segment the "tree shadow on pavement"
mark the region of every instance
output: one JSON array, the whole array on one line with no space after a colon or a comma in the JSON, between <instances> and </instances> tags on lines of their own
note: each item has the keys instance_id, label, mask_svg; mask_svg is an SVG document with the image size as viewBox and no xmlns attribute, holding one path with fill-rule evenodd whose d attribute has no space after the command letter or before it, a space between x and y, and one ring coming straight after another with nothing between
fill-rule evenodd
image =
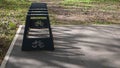
<instances>
[{"instance_id":1,"label":"tree shadow on pavement","mask_svg":"<svg viewBox=\"0 0 120 68\"><path fill-rule=\"evenodd\" d=\"M19 36L17 40L14 48L11 55L7 65L8 68L118 68L120 67L118 62L120 62L119 60L120 54L119 55L120 50L119 41L120 41L120 37L112 36L117 33L120 33L116 31L115 33L110 34L111 30L112 29L120 31L114 27L110 27L86 26L68 26L66 27L53 27L53 32L55 47L55 51L31 51L27 52L21 51L22 41L22 37L23 33L19 33ZM103 31L103 29L106 30L107 28L107 32Z\"/></svg>"}]
</instances>

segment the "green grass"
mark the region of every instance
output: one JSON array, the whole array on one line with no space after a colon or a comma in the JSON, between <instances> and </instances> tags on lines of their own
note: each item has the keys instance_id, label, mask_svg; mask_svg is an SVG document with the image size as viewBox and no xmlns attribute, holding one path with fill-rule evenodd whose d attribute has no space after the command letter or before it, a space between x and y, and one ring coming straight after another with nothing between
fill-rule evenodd
<instances>
[{"instance_id":1,"label":"green grass","mask_svg":"<svg viewBox=\"0 0 120 68\"><path fill-rule=\"evenodd\" d=\"M97 21L92 24L95 24L104 25L102 24L106 25L114 24L111 22L107 22Z\"/></svg>"},{"instance_id":2,"label":"green grass","mask_svg":"<svg viewBox=\"0 0 120 68\"><path fill-rule=\"evenodd\" d=\"M17 29L17 26L20 24L24 24L25 22L25 20L26 14L31 3L31 2L26 1L28 0L0 0L0 60L3 59L4 56L13 38Z\"/></svg>"},{"instance_id":3,"label":"green grass","mask_svg":"<svg viewBox=\"0 0 120 68\"><path fill-rule=\"evenodd\" d=\"M77 2L91 2L91 0L64 0L64 2L68 3L72 2L76 3Z\"/></svg>"},{"instance_id":4,"label":"green grass","mask_svg":"<svg viewBox=\"0 0 120 68\"><path fill-rule=\"evenodd\" d=\"M90 0L92 1L103 2L120 2L120 0Z\"/></svg>"},{"instance_id":5,"label":"green grass","mask_svg":"<svg viewBox=\"0 0 120 68\"><path fill-rule=\"evenodd\" d=\"M16 25L15 24L11 22L12 23L7 24L9 23L0 23L0 43L1 41L0 46L0 58L3 58L5 53L7 50L15 34L16 29Z\"/></svg>"},{"instance_id":6,"label":"green grass","mask_svg":"<svg viewBox=\"0 0 120 68\"><path fill-rule=\"evenodd\" d=\"M72 5L76 6L79 6L79 2L81 1L78 0L65 0L61 2L62 5L69 6L74 6Z\"/></svg>"},{"instance_id":7,"label":"green grass","mask_svg":"<svg viewBox=\"0 0 120 68\"><path fill-rule=\"evenodd\" d=\"M89 3L97 2L101 2L102 4L102 2L104 3L108 3L112 2L110 3L116 2L120 2L120 0L63 0L60 4L67 6L81 6L80 3L84 3L88 5L89 5Z\"/></svg>"}]
</instances>

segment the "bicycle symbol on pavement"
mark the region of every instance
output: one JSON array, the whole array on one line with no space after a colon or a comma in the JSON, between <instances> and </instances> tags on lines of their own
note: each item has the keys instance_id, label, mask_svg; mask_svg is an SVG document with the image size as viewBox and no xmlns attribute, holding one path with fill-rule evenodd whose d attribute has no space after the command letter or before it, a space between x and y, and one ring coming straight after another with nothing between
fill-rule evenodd
<instances>
[{"instance_id":1,"label":"bicycle symbol on pavement","mask_svg":"<svg viewBox=\"0 0 120 68\"><path fill-rule=\"evenodd\" d=\"M45 47L44 43L39 40L37 41L36 39L32 44L33 49L34 48L38 48L37 47L41 48Z\"/></svg>"}]
</instances>

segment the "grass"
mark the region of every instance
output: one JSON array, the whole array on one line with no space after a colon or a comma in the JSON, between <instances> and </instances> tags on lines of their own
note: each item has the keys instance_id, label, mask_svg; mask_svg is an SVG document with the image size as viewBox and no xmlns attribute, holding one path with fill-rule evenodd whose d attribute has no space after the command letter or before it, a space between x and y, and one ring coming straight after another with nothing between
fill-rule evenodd
<instances>
[{"instance_id":1,"label":"grass","mask_svg":"<svg viewBox=\"0 0 120 68\"><path fill-rule=\"evenodd\" d=\"M80 0L65 0L61 2L62 5L69 6L74 6L72 5L76 6L79 6L80 4L80 2L79 4Z\"/></svg>"},{"instance_id":2,"label":"grass","mask_svg":"<svg viewBox=\"0 0 120 68\"><path fill-rule=\"evenodd\" d=\"M19 1L13 0L0 0L0 43L1 41L0 46L0 63L2 59L3 59L6 52L9 47L10 44L14 36L16 31L19 24L23 24L25 21L25 17L29 6L31 2L29 2L26 0L27 1L23 0L17 0Z\"/></svg>"},{"instance_id":3,"label":"grass","mask_svg":"<svg viewBox=\"0 0 120 68\"><path fill-rule=\"evenodd\" d=\"M3 58L5 54L5 53L7 50L14 36L16 29L16 25L13 23L10 24L6 23L0 23L0 43L1 41L0 46L0 58Z\"/></svg>"},{"instance_id":4,"label":"grass","mask_svg":"<svg viewBox=\"0 0 120 68\"><path fill-rule=\"evenodd\" d=\"M85 3L86 5L90 5L90 3L96 2L100 3L98 2L103 3L101 2L105 3L108 3L113 2L111 3L116 2L120 2L120 0L64 0L60 3L63 5L68 6L81 6L80 3Z\"/></svg>"}]
</instances>

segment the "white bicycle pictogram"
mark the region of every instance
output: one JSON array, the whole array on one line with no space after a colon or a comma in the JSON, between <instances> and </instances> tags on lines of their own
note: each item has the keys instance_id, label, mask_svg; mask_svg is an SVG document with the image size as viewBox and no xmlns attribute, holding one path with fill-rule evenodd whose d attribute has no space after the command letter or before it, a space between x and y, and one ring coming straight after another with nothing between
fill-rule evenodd
<instances>
[{"instance_id":1,"label":"white bicycle pictogram","mask_svg":"<svg viewBox=\"0 0 120 68\"><path fill-rule=\"evenodd\" d=\"M37 47L41 48L45 47L44 43L39 40L37 41L36 39L32 44L33 49L34 48L38 48Z\"/></svg>"}]
</instances>

